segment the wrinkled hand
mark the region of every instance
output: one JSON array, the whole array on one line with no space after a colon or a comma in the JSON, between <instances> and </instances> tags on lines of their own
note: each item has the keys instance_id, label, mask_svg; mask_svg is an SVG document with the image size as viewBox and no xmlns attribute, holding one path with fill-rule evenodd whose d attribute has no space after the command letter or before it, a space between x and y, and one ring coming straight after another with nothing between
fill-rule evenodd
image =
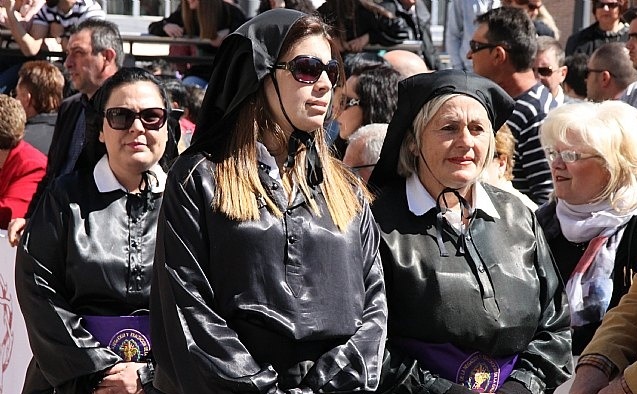
<instances>
[{"instance_id":1,"label":"wrinkled hand","mask_svg":"<svg viewBox=\"0 0 637 394\"><path fill-rule=\"evenodd\" d=\"M143 363L138 363L129 362L125 363L119 363L106 371L106 375L94 390L94 394L143 394L144 392L140 381L137 374L137 370L146 365Z\"/></svg>"},{"instance_id":2,"label":"wrinkled hand","mask_svg":"<svg viewBox=\"0 0 637 394\"><path fill-rule=\"evenodd\" d=\"M596 394L609 385L609 378L599 369L589 365L583 365L578 368L572 385L568 394Z\"/></svg>"},{"instance_id":3,"label":"wrinkled hand","mask_svg":"<svg viewBox=\"0 0 637 394\"><path fill-rule=\"evenodd\" d=\"M27 222L25 218L15 218L10 221L8 225L8 240L11 246L16 247L22 235Z\"/></svg>"},{"instance_id":4,"label":"wrinkled hand","mask_svg":"<svg viewBox=\"0 0 637 394\"><path fill-rule=\"evenodd\" d=\"M164 25L163 29L169 37L181 37L185 34L183 28L176 24L168 23Z\"/></svg>"}]
</instances>

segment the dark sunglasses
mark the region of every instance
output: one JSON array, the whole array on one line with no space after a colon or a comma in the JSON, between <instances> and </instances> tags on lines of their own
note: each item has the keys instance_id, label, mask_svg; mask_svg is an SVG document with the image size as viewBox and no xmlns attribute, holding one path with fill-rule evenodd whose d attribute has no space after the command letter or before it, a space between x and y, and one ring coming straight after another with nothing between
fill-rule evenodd
<instances>
[{"instance_id":1,"label":"dark sunglasses","mask_svg":"<svg viewBox=\"0 0 637 394\"><path fill-rule=\"evenodd\" d=\"M550 67L537 67L532 70L541 76L545 77L549 77L554 73L558 71L559 70L554 70Z\"/></svg>"},{"instance_id":2,"label":"dark sunglasses","mask_svg":"<svg viewBox=\"0 0 637 394\"><path fill-rule=\"evenodd\" d=\"M132 125L136 119L140 119L145 129L152 130L158 130L166 123L167 115L167 110L163 108L149 108L136 112L130 109L122 107L116 107L114 108L110 108L105 111L105 117L110 127L116 130L128 130Z\"/></svg>"},{"instance_id":3,"label":"dark sunglasses","mask_svg":"<svg viewBox=\"0 0 637 394\"><path fill-rule=\"evenodd\" d=\"M528 5L527 3L527 7L530 11L534 11L540 9L542 6L542 4L533 4L529 3Z\"/></svg>"},{"instance_id":4,"label":"dark sunglasses","mask_svg":"<svg viewBox=\"0 0 637 394\"><path fill-rule=\"evenodd\" d=\"M585 78L588 78L591 73L601 73L609 70L599 69L593 69L587 68L585 71ZM614 77L613 73L609 72L610 75Z\"/></svg>"},{"instance_id":5,"label":"dark sunglasses","mask_svg":"<svg viewBox=\"0 0 637 394\"><path fill-rule=\"evenodd\" d=\"M472 53L475 53L484 49L490 49L495 48L499 46L503 47L507 51L509 46L503 43L484 43L472 40L469 43L470 49Z\"/></svg>"},{"instance_id":6,"label":"dark sunglasses","mask_svg":"<svg viewBox=\"0 0 637 394\"><path fill-rule=\"evenodd\" d=\"M319 58L312 56L303 55L298 56L286 63L278 63L273 66L277 69L284 69L290 71L296 81L307 84L312 84L318 81L323 71L325 71L332 85L335 86L339 78L339 64L337 60L331 60L325 65Z\"/></svg>"},{"instance_id":7,"label":"dark sunglasses","mask_svg":"<svg viewBox=\"0 0 637 394\"><path fill-rule=\"evenodd\" d=\"M606 6L608 6L609 9L613 9L618 8L620 4L618 2L610 3L606 3L599 1L594 1L594 8L597 9L601 9L605 7Z\"/></svg>"},{"instance_id":8,"label":"dark sunglasses","mask_svg":"<svg viewBox=\"0 0 637 394\"><path fill-rule=\"evenodd\" d=\"M345 109L360 105L360 99L353 98L345 96L343 96L341 100L341 106Z\"/></svg>"}]
</instances>

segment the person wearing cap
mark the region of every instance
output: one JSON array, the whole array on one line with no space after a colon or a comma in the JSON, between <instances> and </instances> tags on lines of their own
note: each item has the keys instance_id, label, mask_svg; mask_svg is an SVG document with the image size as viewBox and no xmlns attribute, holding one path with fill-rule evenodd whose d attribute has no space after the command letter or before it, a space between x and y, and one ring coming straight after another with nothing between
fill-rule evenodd
<instances>
[{"instance_id":1,"label":"person wearing cap","mask_svg":"<svg viewBox=\"0 0 637 394\"><path fill-rule=\"evenodd\" d=\"M218 50L191 146L178 157L169 174L158 231L151 300L151 329L154 355L158 363L154 384L163 393L301 393L373 391L377 388L386 334L387 313L382 268L378 252L379 234L369 207L364 184L338 160L330 155L323 127L335 86L344 75L339 53L321 19L294 10L278 8L259 14L226 38Z\"/></svg>"},{"instance_id":2,"label":"person wearing cap","mask_svg":"<svg viewBox=\"0 0 637 394\"><path fill-rule=\"evenodd\" d=\"M389 313L387 346L390 354L396 350L416 359L420 369L430 374L426 385L431 393L468 393L472 391L508 393L549 393L570 377L572 360L567 299L548 245L532 211L515 196L480 181L480 176L495 154L495 133L510 116L514 103L510 96L491 80L460 70L444 70L412 77L400 82L397 109L391 121L379 159L369 180L371 185L381 190L372 210L381 232L380 252L384 267Z\"/></svg>"}]
</instances>

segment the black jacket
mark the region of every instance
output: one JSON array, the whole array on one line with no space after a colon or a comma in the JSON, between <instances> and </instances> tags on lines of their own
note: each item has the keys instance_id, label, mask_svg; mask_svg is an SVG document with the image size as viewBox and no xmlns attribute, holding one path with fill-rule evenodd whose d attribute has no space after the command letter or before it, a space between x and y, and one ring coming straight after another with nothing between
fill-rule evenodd
<instances>
[{"instance_id":1,"label":"black jacket","mask_svg":"<svg viewBox=\"0 0 637 394\"><path fill-rule=\"evenodd\" d=\"M551 392L571 375L571 339L569 327L569 311L565 292L542 231L533 214L519 199L501 190L483 185L500 217L492 217L478 209L468 227L464 254L458 254L459 233L444 220L441 237L450 256L441 257L437 239L436 210L432 209L421 216L414 215L408 208L404 180L399 180L388 186L373 206L373 213L381 230L382 240L380 248L385 274L389 311L388 334L390 353L395 340L406 338L425 343L442 344L449 343L468 352L478 351L495 358L518 355L513 372L501 388L512 390L507 392ZM433 383L431 393L440 393ZM426 373L437 374L430 368Z\"/></svg>"},{"instance_id":2,"label":"black jacket","mask_svg":"<svg viewBox=\"0 0 637 394\"><path fill-rule=\"evenodd\" d=\"M381 263L377 252L378 232L368 207L341 233L332 222L323 195L317 192L316 201L322 212L320 218L311 212L302 194L298 193L291 204L277 181L269 177L263 165L259 171L262 184L285 215L277 218L262 204L259 220L240 222L232 220L211 208L216 188L213 179L214 163L201 154L180 155L170 172L160 218L151 299L151 328L154 354L158 364L154 385L164 393L260 393L301 389L305 392L369 391L377 387L385 335L386 309Z\"/></svg>"},{"instance_id":3,"label":"black jacket","mask_svg":"<svg viewBox=\"0 0 637 394\"><path fill-rule=\"evenodd\" d=\"M626 42L628 39L628 25L624 25L618 32L608 32L604 31L599 28L599 23L596 22L591 25L571 35L568 39L565 48L565 54L568 56L578 53L583 53L589 56L599 47L605 44L615 42Z\"/></svg>"}]
</instances>

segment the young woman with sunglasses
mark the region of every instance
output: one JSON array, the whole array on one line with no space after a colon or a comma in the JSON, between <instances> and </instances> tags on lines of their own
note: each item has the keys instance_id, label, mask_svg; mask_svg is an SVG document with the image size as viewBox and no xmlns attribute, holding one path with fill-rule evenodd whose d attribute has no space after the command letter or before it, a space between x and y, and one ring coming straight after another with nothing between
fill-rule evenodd
<instances>
[{"instance_id":1,"label":"young woman with sunglasses","mask_svg":"<svg viewBox=\"0 0 637 394\"><path fill-rule=\"evenodd\" d=\"M145 70L124 68L107 80L91 101L95 110L87 112L87 145L83 152L91 166L58 178L44 196L30 220L17 252L16 279L18 299L25 319L34 358L29 367L23 392L62 393L153 393L148 310L156 228L170 153L176 150L166 123L170 101L157 79Z\"/></svg>"},{"instance_id":2,"label":"young woman with sunglasses","mask_svg":"<svg viewBox=\"0 0 637 394\"><path fill-rule=\"evenodd\" d=\"M328 152L323 126L335 85L344 76L339 56L325 25L316 17L282 8L259 14L225 39L217 55L191 147L180 156L169 173L158 234L151 299L151 330L157 366L154 385L164 393L296 393L374 391L378 384L385 335L386 307L382 273L378 252L378 235L361 182Z\"/></svg>"}]
</instances>

